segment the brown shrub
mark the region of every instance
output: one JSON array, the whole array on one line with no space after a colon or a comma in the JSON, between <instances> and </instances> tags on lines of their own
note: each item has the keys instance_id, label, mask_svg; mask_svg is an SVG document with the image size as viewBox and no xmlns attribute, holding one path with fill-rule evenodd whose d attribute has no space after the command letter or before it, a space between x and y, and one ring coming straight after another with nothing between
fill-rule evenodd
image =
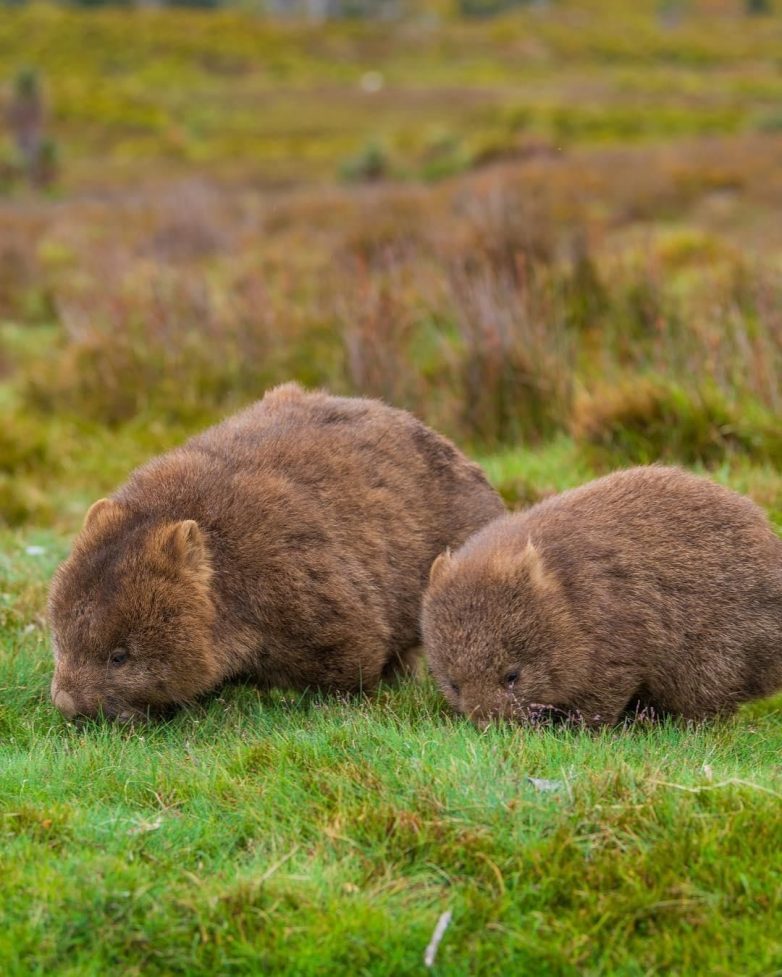
<instances>
[{"instance_id":1,"label":"brown shrub","mask_svg":"<svg viewBox=\"0 0 782 977\"><path fill-rule=\"evenodd\" d=\"M27 403L48 413L68 412L116 425L153 406L175 417L201 416L216 406L260 394L271 381L266 362L271 346L268 309L263 305L263 291L254 283L241 282L229 296L218 295L202 277L184 274L146 273L125 285L120 294L107 296L97 310L80 297L60 301L59 309L66 336L46 361L27 375L24 391Z\"/></svg>"},{"instance_id":2,"label":"brown shrub","mask_svg":"<svg viewBox=\"0 0 782 977\"><path fill-rule=\"evenodd\" d=\"M407 407L458 437L491 443L540 440L568 423L574 377L591 389L598 380L636 373L664 374L678 387L692 392L696 373L707 372L727 403L748 396L777 411L782 404L782 298L774 275L754 262L738 263L739 247L710 249L699 262L679 260L688 250L645 247L646 230L635 225L622 236L617 231L636 219L634 200L648 216L702 207L707 230L713 194L759 194L762 180L769 200L777 199L768 168L782 151L767 141L739 139L698 144L649 149L575 150L566 157L540 156L491 167L429 187L401 185L263 193L252 184L163 183L11 208L0 220L0 246L10 257L0 264L0 314L26 322L56 318L62 330L56 344L19 359L28 404L49 412L65 411L117 423L151 409L178 416L207 415L253 398L269 384L290 378L347 392L367 392ZM718 188L712 158L720 150L726 171L747 170L743 184ZM699 172L709 181L703 202L697 190Z\"/></svg>"},{"instance_id":3,"label":"brown shrub","mask_svg":"<svg viewBox=\"0 0 782 977\"><path fill-rule=\"evenodd\" d=\"M363 260L352 261L353 274L342 279L345 290L336 300L341 312L341 331L344 344L347 376L352 390L402 406L415 406L417 399L415 366L411 361L408 347L415 324L409 304L405 300L400 273L392 268L385 276L371 274Z\"/></svg>"},{"instance_id":4,"label":"brown shrub","mask_svg":"<svg viewBox=\"0 0 782 977\"><path fill-rule=\"evenodd\" d=\"M460 366L464 426L469 436L487 443L537 441L550 435L564 424L569 411L572 388L572 347L559 309L536 279L534 270L519 255L514 275L505 273L489 262L477 269L473 260L451 265L449 278L452 292L452 310L461 343Z\"/></svg>"}]
</instances>

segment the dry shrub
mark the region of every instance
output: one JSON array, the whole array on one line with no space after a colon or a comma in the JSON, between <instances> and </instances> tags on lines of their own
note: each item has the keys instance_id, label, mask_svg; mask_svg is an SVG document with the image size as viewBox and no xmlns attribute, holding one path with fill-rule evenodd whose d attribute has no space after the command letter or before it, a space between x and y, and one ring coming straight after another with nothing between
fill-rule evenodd
<instances>
[{"instance_id":1,"label":"dry shrub","mask_svg":"<svg viewBox=\"0 0 782 977\"><path fill-rule=\"evenodd\" d=\"M177 417L207 417L258 396L267 385L289 378L377 396L412 409L458 438L490 443L542 440L568 423L574 374L588 387L599 377L658 373L687 390L693 375L705 370L729 403L749 395L773 410L782 406L782 297L774 275L738 269L736 252L711 248L711 238L677 238L647 256L635 237L635 263L627 263L627 233L619 231L636 199L651 214L696 198L699 172L708 180L708 193L748 194L781 151L764 142L755 155L742 155L749 142L701 143L686 160L680 149L573 151L563 158L535 157L511 165L501 164L430 187L388 184L264 193L251 184L162 183L128 192L117 189L7 213L0 221L0 253L7 242L17 255L0 266L0 311L32 323L29 294L46 295L62 331L57 344L18 361L29 406L118 423L146 411ZM714 176L715 145L725 149L725 171L748 170L744 186ZM668 399L656 395L637 408L640 415L678 416ZM717 428L734 427L732 413L712 415ZM696 438L695 454L715 454Z\"/></svg>"},{"instance_id":2,"label":"dry shrub","mask_svg":"<svg viewBox=\"0 0 782 977\"><path fill-rule=\"evenodd\" d=\"M352 261L360 262L359 269L368 272L378 271L382 274L386 274L390 266L418 260L423 252L431 249L422 217L432 205L432 201L427 199L418 188L391 188L363 197L364 205L351 221L342 225L338 253L348 264Z\"/></svg>"},{"instance_id":3,"label":"dry shrub","mask_svg":"<svg viewBox=\"0 0 782 977\"><path fill-rule=\"evenodd\" d=\"M698 345L687 365L689 370L703 370L726 392L739 391L756 399L777 413L782 406L782 287L777 273L759 264L750 270L744 264L736 264L728 276L716 281L713 276L704 278L702 292L692 303L704 310L699 313L693 309L691 315Z\"/></svg>"},{"instance_id":4,"label":"dry shrub","mask_svg":"<svg viewBox=\"0 0 782 977\"><path fill-rule=\"evenodd\" d=\"M385 272L372 274L365 260L357 256L347 267L347 271L340 280L342 286L336 300L339 313L340 329L345 347L346 371L351 388L362 394L380 398L395 405L413 407L417 401L415 365L411 361L409 346L415 325L410 304L405 295L405 269L388 256Z\"/></svg>"},{"instance_id":5,"label":"dry shrub","mask_svg":"<svg viewBox=\"0 0 782 977\"><path fill-rule=\"evenodd\" d=\"M271 314L262 287L252 280L238 283L228 294L218 293L200 276L147 270L127 283L120 294L108 297L99 309L74 296L59 305L66 337L46 362L27 375L24 392L29 405L48 413L68 412L115 425L151 408L176 418L199 417L224 404L234 404L258 395L275 379L269 365L274 344Z\"/></svg>"},{"instance_id":6,"label":"dry shrub","mask_svg":"<svg viewBox=\"0 0 782 977\"><path fill-rule=\"evenodd\" d=\"M689 383L691 376L691 365L701 351L700 341L694 329L692 321L687 319L678 299L667 292L661 280L658 288L655 278L645 269L639 273L614 284L600 333L600 338L603 350L603 375L610 377L620 372L650 373Z\"/></svg>"},{"instance_id":7,"label":"dry shrub","mask_svg":"<svg viewBox=\"0 0 782 977\"><path fill-rule=\"evenodd\" d=\"M0 524L14 527L33 522L40 524L50 521L53 515L53 508L49 494L32 480L19 478L0 471Z\"/></svg>"},{"instance_id":8,"label":"dry shrub","mask_svg":"<svg viewBox=\"0 0 782 977\"><path fill-rule=\"evenodd\" d=\"M460 183L453 192L451 200L452 220L441 227L436 239L441 253L463 256L468 262L473 254L478 261L514 278L521 259L538 263L551 263L556 253L559 233L554 218L554 208L545 190L531 181L522 181L515 172L502 169L487 176Z\"/></svg>"},{"instance_id":9,"label":"dry shrub","mask_svg":"<svg viewBox=\"0 0 782 977\"><path fill-rule=\"evenodd\" d=\"M571 258L569 266L561 275L562 280L559 286L561 299L564 304L566 318L571 327L581 332L587 332L596 328L605 329L608 314L611 308L612 296L608 286L603 279L586 234L583 231L574 235L571 247Z\"/></svg>"},{"instance_id":10,"label":"dry shrub","mask_svg":"<svg viewBox=\"0 0 782 977\"><path fill-rule=\"evenodd\" d=\"M597 365L602 376L633 372L664 376L690 390L694 377L705 376L727 401L750 398L769 410L778 411L782 405L782 293L777 271L759 261L751 268L729 253L694 272L687 266L677 277L653 249L630 260L603 266L589 320L594 327L581 346L581 365L584 373L595 375ZM588 302L589 282L573 284L570 302Z\"/></svg>"},{"instance_id":11,"label":"dry shrub","mask_svg":"<svg viewBox=\"0 0 782 977\"><path fill-rule=\"evenodd\" d=\"M4 417L4 422L0 429L0 472L13 475L32 470L42 466L52 464L45 432L29 418L16 412Z\"/></svg>"},{"instance_id":12,"label":"dry shrub","mask_svg":"<svg viewBox=\"0 0 782 977\"><path fill-rule=\"evenodd\" d=\"M568 415L572 389L572 348L560 311L535 279L533 270L519 257L512 275L488 263L478 268L473 260L451 265L450 272L454 316L462 349L460 363L464 427L468 436L486 443L535 442L547 437L563 426Z\"/></svg>"},{"instance_id":13,"label":"dry shrub","mask_svg":"<svg viewBox=\"0 0 782 977\"><path fill-rule=\"evenodd\" d=\"M43 223L39 215L24 215L9 206L0 216L0 319L13 319L37 322L46 317L50 309L47 291L41 280L41 271L38 250L43 229Z\"/></svg>"},{"instance_id":14,"label":"dry shrub","mask_svg":"<svg viewBox=\"0 0 782 977\"><path fill-rule=\"evenodd\" d=\"M230 239L218 210L223 203L215 192L199 184L190 183L176 188L167 196L158 222L151 234L147 246L149 253L161 261L183 263L203 260L226 251L230 245Z\"/></svg>"},{"instance_id":15,"label":"dry shrub","mask_svg":"<svg viewBox=\"0 0 782 977\"><path fill-rule=\"evenodd\" d=\"M23 308L24 296L34 281L35 267L34 256L29 249L22 244L3 240L0 244L0 316L10 318L19 315Z\"/></svg>"},{"instance_id":16,"label":"dry shrub","mask_svg":"<svg viewBox=\"0 0 782 977\"><path fill-rule=\"evenodd\" d=\"M562 425L567 414L573 362L565 328L567 316L548 281L555 274L557 237L548 199L529 192L510 171L499 170L476 181L460 180L452 186L425 191L420 188L386 188L361 191L362 209L350 215L342 211L342 242L335 250L335 260L321 272L330 283L325 289L324 307L331 308L346 349L345 369L350 389L409 407L458 436L489 442L542 439Z\"/></svg>"}]
</instances>

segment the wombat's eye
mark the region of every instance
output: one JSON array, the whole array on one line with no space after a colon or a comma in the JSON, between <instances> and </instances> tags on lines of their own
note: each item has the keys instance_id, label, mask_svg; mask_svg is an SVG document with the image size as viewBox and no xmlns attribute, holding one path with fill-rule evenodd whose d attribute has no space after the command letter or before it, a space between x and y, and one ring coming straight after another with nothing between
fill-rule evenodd
<instances>
[{"instance_id":1,"label":"wombat's eye","mask_svg":"<svg viewBox=\"0 0 782 977\"><path fill-rule=\"evenodd\" d=\"M454 694L458 696L460 693L460 686L456 683L452 681L451 680L450 685L451 689Z\"/></svg>"},{"instance_id":2,"label":"wombat's eye","mask_svg":"<svg viewBox=\"0 0 782 977\"><path fill-rule=\"evenodd\" d=\"M510 671L505 677L505 685L509 688L513 688L518 680L519 676L518 671Z\"/></svg>"},{"instance_id":3,"label":"wombat's eye","mask_svg":"<svg viewBox=\"0 0 782 977\"><path fill-rule=\"evenodd\" d=\"M113 666L121 666L127 661L129 656L127 650L123 648L117 648L110 654L110 664Z\"/></svg>"}]
</instances>

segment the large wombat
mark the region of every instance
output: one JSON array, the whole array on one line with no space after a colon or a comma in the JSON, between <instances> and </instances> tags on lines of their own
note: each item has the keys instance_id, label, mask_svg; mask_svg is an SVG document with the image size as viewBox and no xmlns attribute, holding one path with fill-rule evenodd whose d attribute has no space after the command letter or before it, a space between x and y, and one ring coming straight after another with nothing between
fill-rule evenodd
<instances>
[{"instance_id":1,"label":"large wombat","mask_svg":"<svg viewBox=\"0 0 782 977\"><path fill-rule=\"evenodd\" d=\"M499 518L476 534L455 555L443 554L432 567L430 587L424 599L423 634L431 668L451 705L480 724L496 717L525 720L553 711L579 716L589 725L615 724L628 709L643 707L696 719L732 712L741 702L773 693L782 687L782 542L775 536L762 511L752 502L709 481L674 468L648 467L622 471L545 501L525 512Z\"/></svg>"},{"instance_id":2,"label":"large wombat","mask_svg":"<svg viewBox=\"0 0 782 977\"><path fill-rule=\"evenodd\" d=\"M269 392L262 401L137 470L113 497L94 503L72 551L55 576L49 599L56 665L52 691L54 702L66 716L98 714L127 719L169 705L187 702L233 676L246 676L264 685L349 691L372 688L382 678L409 664L419 643L420 602L432 561L447 545L456 546L505 508L482 474L449 443L408 414L377 402L308 393L292 383Z\"/></svg>"}]
</instances>

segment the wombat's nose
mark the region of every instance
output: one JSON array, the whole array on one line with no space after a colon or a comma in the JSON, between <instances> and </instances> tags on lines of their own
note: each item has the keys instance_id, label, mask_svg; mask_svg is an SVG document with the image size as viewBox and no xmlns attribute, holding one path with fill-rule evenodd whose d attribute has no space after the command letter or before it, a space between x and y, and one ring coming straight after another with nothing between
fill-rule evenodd
<instances>
[{"instance_id":1,"label":"wombat's nose","mask_svg":"<svg viewBox=\"0 0 782 977\"><path fill-rule=\"evenodd\" d=\"M53 692L53 703L58 710L68 719L72 719L77 715L78 711L75 703L71 695L65 691L61 689Z\"/></svg>"}]
</instances>

